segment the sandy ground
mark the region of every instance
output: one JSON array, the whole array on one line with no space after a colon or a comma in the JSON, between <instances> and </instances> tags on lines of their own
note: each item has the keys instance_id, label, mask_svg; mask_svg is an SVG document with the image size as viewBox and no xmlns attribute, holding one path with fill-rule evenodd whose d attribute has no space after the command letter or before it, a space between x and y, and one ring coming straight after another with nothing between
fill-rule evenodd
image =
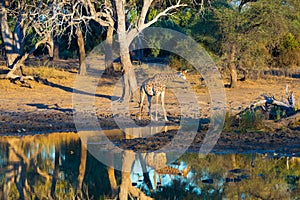
<instances>
[{"instance_id":1,"label":"sandy ground","mask_svg":"<svg viewBox=\"0 0 300 200\"><path fill-rule=\"evenodd\" d=\"M75 70L59 70L46 68L45 71L39 71L40 75L45 74L43 80L48 80L43 82L31 82L32 89L11 83L9 80L0 80L0 134L5 135L23 135L37 133L68 131L76 131L73 118L73 94L74 82L77 75ZM271 94L280 99L282 95L285 96L286 83L294 92L297 103L299 106L300 92L300 78L292 78L276 77L272 76L261 80L249 80L238 83L238 88L234 89L225 88L227 110L232 113L236 113L245 108L251 103L262 99L261 94ZM107 77L97 78L97 87L95 95L87 93L82 94L95 99L95 103L94 108L100 124L102 128L107 129L116 128L117 126L114 120L112 111L116 108L111 102L119 97L121 90L118 77L111 78ZM236 141L243 139L244 145L252 149L259 144L265 143L283 145L289 143L293 146L300 143L299 130L281 130L275 133L252 133L242 137L242 134L232 133L223 133L218 145L236 146ZM189 85L193 90L197 97L198 104L200 108L200 117L204 119L210 116L211 106L210 97L208 91L205 87L205 83L199 80L199 75L191 74L188 77ZM178 100L175 95L177 87L175 83L171 82L168 86L166 97L166 107L168 116L170 120L169 125L177 125L182 114L178 106ZM131 102L128 116L135 120L138 125L144 125L150 122L149 117L146 115L147 109L146 103L142 120L137 120L139 111L137 102ZM148 76L139 69L137 73L138 82L139 84ZM197 144L201 143L203 137L200 135L192 149L197 149ZM180 80L175 82L185 87ZM275 147L277 145L269 145L268 148L271 146ZM161 115L158 120L162 120ZM130 147L130 143L125 146ZM141 149L146 148L141 145ZM247 143L251 144L251 148Z\"/></svg>"}]
</instances>

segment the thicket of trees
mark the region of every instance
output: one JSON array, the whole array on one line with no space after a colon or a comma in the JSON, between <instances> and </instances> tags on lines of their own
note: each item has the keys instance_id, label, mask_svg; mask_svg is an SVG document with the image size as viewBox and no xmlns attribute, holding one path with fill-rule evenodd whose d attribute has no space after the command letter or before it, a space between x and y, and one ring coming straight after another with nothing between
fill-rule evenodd
<instances>
[{"instance_id":1,"label":"thicket of trees","mask_svg":"<svg viewBox=\"0 0 300 200\"><path fill-rule=\"evenodd\" d=\"M300 62L300 6L298 0L225 0L163 1L146 0L142 1L134 0L114 0L80 1L70 0L66 1L58 0L32 0L10 1L5 0L0 2L1 36L0 42L2 55L9 70L5 74L1 74L0 78L24 78L15 74L16 69L22 68L24 62L30 54L40 52L36 50L42 46L47 47L49 56L54 59L73 57L77 57L75 52L79 52L80 74L84 75L86 71L83 61L86 53L103 40L107 41L106 64L106 71L109 75L113 73L111 48L113 44L112 40L113 34L117 34L120 48L120 58L124 71L124 82L125 87L122 99L127 98L136 88L136 81L129 53L129 45L138 32L150 26L156 26L174 29L191 36L209 51L219 65L230 70L231 78L231 87L236 87L237 79L237 70L255 69L259 70L272 67L287 68L299 66ZM158 48L148 52L143 56L170 56L165 52L159 52L159 44L154 44Z\"/></svg>"}]
</instances>

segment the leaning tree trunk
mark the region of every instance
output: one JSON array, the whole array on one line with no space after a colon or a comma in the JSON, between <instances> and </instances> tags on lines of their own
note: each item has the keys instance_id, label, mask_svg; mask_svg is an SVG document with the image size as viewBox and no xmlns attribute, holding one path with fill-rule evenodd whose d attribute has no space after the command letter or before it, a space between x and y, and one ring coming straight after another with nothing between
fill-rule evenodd
<instances>
[{"instance_id":1,"label":"leaning tree trunk","mask_svg":"<svg viewBox=\"0 0 300 200\"><path fill-rule=\"evenodd\" d=\"M85 55L85 51L84 40L82 32L80 28L81 27L78 27L76 32L77 36L77 42L79 50L79 74L81 75L85 75L86 73Z\"/></svg>"},{"instance_id":2,"label":"leaning tree trunk","mask_svg":"<svg viewBox=\"0 0 300 200\"><path fill-rule=\"evenodd\" d=\"M112 75L114 73L113 62L112 48L113 42L113 35L114 27L110 26L108 26L106 38L105 53L105 73L109 75Z\"/></svg>"},{"instance_id":3,"label":"leaning tree trunk","mask_svg":"<svg viewBox=\"0 0 300 200\"><path fill-rule=\"evenodd\" d=\"M230 87L232 88L236 88L237 86L237 69L235 64L235 60L236 48L234 44L231 49L229 62L230 76Z\"/></svg>"},{"instance_id":4,"label":"leaning tree trunk","mask_svg":"<svg viewBox=\"0 0 300 200\"><path fill-rule=\"evenodd\" d=\"M4 2L0 2L0 22L2 38L6 55L7 61L7 67L11 70L12 70L16 62L16 61L19 57L21 52L20 50L23 45L19 43L22 42L22 35L17 35L18 33L22 33L22 26L20 22L21 21L20 17L18 18L16 26L20 26L18 27L13 30L17 32L12 33L8 24L7 13L6 6L5 8ZM20 39L15 40L15 36Z\"/></svg>"},{"instance_id":5,"label":"leaning tree trunk","mask_svg":"<svg viewBox=\"0 0 300 200\"><path fill-rule=\"evenodd\" d=\"M41 40L37 42L29 52L23 52L24 40L24 36L25 30L27 26L24 26L24 22L25 20L23 15L18 16L13 32L11 30L9 26L8 21L7 15L8 15L5 3L9 1L0 1L0 24L1 34L5 51L6 59L6 65L8 69L7 74L0 74L0 79L10 79L14 82L19 80L22 84L26 84L26 86L31 87L25 80L33 80L33 76L26 76L23 72L22 67L24 62L28 57L31 54L39 47L39 45L43 44L47 42L47 37L45 37ZM21 71L21 76L14 74L19 68Z\"/></svg>"}]
</instances>

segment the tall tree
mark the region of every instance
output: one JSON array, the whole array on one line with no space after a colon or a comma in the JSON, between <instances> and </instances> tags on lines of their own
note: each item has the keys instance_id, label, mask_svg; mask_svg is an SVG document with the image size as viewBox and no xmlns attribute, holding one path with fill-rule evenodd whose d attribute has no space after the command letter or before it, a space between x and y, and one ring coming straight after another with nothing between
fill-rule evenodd
<instances>
[{"instance_id":1,"label":"tall tree","mask_svg":"<svg viewBox=\"0 0 300 200\"><path fill-rule=\"evenodd\" d=\"M297 58L297 53L300 49L295 37L298 31L293 30L292 26L291 26L293 19L299 17L299 5L293 0L282 1L280 0L271 1L263 0L244 0L246 1L237 2L241 4L233 4L232 1L228 1L227 7L219 8L215 9L216 16L219 21L219 25L222 36L222 51L225 56L227 65L230 71L231 79L231 87L236 87L237 83L237 68L242 68L254 69L259 71L268 67L274 66L278 67L281 66L286 67L291 64L297 62L283 62L286 64L280 64L280 59L287 57L291 58L289 53L292 53L294 59L288 59L295 61ZM281 49L289 49L287 51Z\"/></svg>"},{"instance_id":2,"label":"tall tree","mask_svg":"<svg viewBox=\"0 0 300 200\"><path fill-rule=\"evenodd\" d=\"M222 49L226 62L226 64L230 72L230 87L232 88L236 88L237 86L237 51L238 53L240 47L241 31L241 17L240 12L237 6L235 5L230 4L230 0L226 6L227 7L223 7L217 10L214 10L215 14L216 15L219 22L219 26L221 30L222 34L222 46L221 44Z\"/></svg>"},{"instance_id":3,"label":"tall tree","mask_svg":"<svg viewBox=\"0 0 300 200\"><path fill-rule=\"evenodd\" d=\"M169 14L178 8L185 6L187 4L181 4L180 0L175 3L177 4L171 5L162 11L157 14L153 19L148 21L147 17L151 7L158 3L153 0L144 0L142 6L140 6L140 10L135 13L140 13L138 16L138 20L133 22L130 26L126 26L127 21L126 12L130 3L126 3L126 0L115 0L114 2L116 6L117 20L117 31L119 46L119 51L121 63L124 71L123 82L123 94L119 101L128 101L132 93L133 95L137 88L136 78L133 66L130 59L129 47L134 38L142 31L146 28L152 25L160 19L160 18ZM135 9L139 9L138 7Z\"/></svg>"}]
</instances>

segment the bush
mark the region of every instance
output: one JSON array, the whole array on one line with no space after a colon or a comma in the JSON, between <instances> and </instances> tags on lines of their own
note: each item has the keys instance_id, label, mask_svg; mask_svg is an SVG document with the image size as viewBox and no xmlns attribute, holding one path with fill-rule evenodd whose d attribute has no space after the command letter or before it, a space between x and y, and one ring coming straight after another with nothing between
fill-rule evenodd
<instances>
[{"instance_id":1,"label":"bush","mask_svg":"<svg viewBox=\"0 0 300 200\"><path fill-rule=\"evenodd\" d=\"M242 114L239 123L239 129L242 131L256 130L262 128L264 118L265 118L264 114L260 111L250 112L252 111L246 111L246 112Z\"/></svg>"},{"instance_id":2,"label":"bush","mask_svg":"<svg viewBox=\"0 0 300 200\"><path fill-rule=\"evenodd\" d=\"M180 57L172 55L173 56L169 56L169 66L173 69L179 71L187 70L189 71L193 71L194 69L192 65L184 59Z\"/></svg>"},{"instance_id":3,"label":"bush","mask_svg":"<svg viewBox=\"0 0 300 200\"><path fill-rule=\"evenodd\" d=\"M233 112L226 112L225 120L224 124L223 131L228 132L228 131L232 131L233 127L236 125L235 121L236 123L235 116L231 113Z\"/></svg>"}]
</instances>

